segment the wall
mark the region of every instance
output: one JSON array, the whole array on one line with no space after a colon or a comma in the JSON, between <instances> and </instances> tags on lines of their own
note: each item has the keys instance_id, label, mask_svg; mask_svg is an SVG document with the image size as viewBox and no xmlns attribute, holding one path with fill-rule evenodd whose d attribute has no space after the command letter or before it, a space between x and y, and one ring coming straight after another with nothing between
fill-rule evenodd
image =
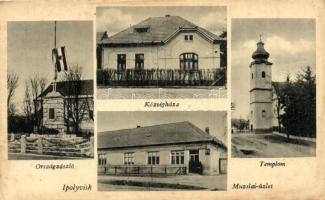
<instances>
[{"instance_id":1,"label":"wall","mask_svg":"<svg viewBox=\"0 0 325 200\"><path fill-rule=\"evenodd\" d=\"M43 103L43 126L50 128L56 129L61 133L65 133L67 132L67 128L64 120L65 114L68 111L64 111L65 106L64 99L64 98L60 93L56 92L51 92L44 98ZM94 121L89 118L89 114L88 109L84 114L83 120L80 125L80 128L85 130L89 130L93 132L93 129ZM88 104L91 110L95 110L93 108L94 101L93 103L93 99L92 95L87 97L79 100L82 101L88 101ZM55 119L49 119L49 111L50 107L55 109ZM70 130L74 130L71 124L70 126Z\"/></svg>"},{"instance_id":2,"label":"wall","mask_svg":"<svg viewBox=\"0 0 325 200\"><path fill-rule=\"evenodd\" d=\"M262 88L271 89L272 87L272 65L268 65L264 63L260 64L255 64L250 67L250 88ZM265 78L262 78L261 74L263 70L266 74ZM253 75L253 80L252 77L252 73Z\"/></svg>"},{"instance_id":3,"label":"wall","mask_svg":"<svg viewBox=\"0 0 325 200\"><path fill-rule=\"evenodd\" d=\"M42 123L44 127L56 129L61 133L65 132L64 131L64 104L63 97L57 92L52 92L48 94L48 96L43 99L43 121ZM55 118L53 119L49 119L49 110L50 108L54 108L55 110Z\"/></svg>"},{"instance_id":4,"label":"wall","mask_svg":"<svg viewBox=\"0 0 325 200\"><path fill-rule=\"evenodd\" d=\"M172 69L179 69L180 67L179 55L186 52L192 52L198 54L199 60L199 69L203 69L220 68L220 45L209 42L196 33L194 32L192 33L181 33L179 34L165 45L163 46L139 47L116 47L104 48L103 53L103 59L102 64L103 68L108 68L117 69L117 54L126 54L126 65L127 69L134 69L135 63L135 53L144 53L144 68L147 69L153 68ZM184 41L184 34L189 34L193 35L193 41Z\"/></svg>"},{"instance_id":5,"label":"wall","mask_svg":"<svg viewBox=\"0 0 325 200\"><path fill-rule=\"evenodd\" d=\"M253 91L250 91L250 129L252 124L253 126L254 132L257 133L270 132L272 129L273 116L272 103L272 70L271 66L264 63L261 64L253 64L250 68L250 89ZM265 73L265 78L262 78L262 74L263 70ZM265 117L262 116L262 111L265 110ZM253 73L253 78L251 77ZM252 113L253 110L253 115Z\"/></svg>"}]
</instances>

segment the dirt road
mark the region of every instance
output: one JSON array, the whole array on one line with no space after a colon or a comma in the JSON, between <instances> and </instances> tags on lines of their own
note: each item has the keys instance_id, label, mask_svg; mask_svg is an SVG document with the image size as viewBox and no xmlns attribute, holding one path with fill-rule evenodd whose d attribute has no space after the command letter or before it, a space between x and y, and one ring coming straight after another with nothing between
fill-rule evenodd
<instances>
[{"instance_id":1,"label":"dirt road","mask_svg":"<svg viewBox=\"0 0 325 200\"><path fill-rule=\"evenodd\" d=\"M285 137L275 134L250 134L244 133L246 134L232 134L232 157L311 157L316 155L316 144L315 142L296 139L290 139L288 142Z\"/></svg>"}]
</instances>

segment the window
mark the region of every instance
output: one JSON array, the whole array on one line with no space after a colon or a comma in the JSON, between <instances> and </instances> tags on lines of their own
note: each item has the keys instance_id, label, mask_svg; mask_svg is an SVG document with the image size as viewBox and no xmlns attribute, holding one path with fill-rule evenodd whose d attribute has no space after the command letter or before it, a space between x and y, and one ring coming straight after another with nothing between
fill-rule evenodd
<instances>
[{"instance_id":1,"label":"window","mask_svg":"<svg viewBox=\"0 0 325 200\"><path fill-rule=\"evenodd\" d=\"M263 79L264 78L265 78L266 75L264 71L263 70L261 75Z\"/></svg>"},{"instance_id":2,"label":"window","mask_svg":"<svg viewBox=\"0 0 325 200\"><path fill-rule=\"evenodd\" d=\"M159 152L148 152L148 165L159 165L160 160L159 157Z\"/></svg>"},{"instance_id":3,"label":"window","mask_svg":"<svg viewBox=\"0 0 325 200\"><path fill-rule=\"evenodd\" d=\"M143 33L148 32L150 27L138 27L133 29L135 30L135 31L139 33Z\"/></svg>"},{"instance_id":4,"label":"window","mask_svg":"<svg viewBox=\"0 0 325 200\"><path fill-rule=\"evenodd\" d=\"M124 153L124 164L127 165L134 165L134 152L128 152Z\"/></svg>"},{"instance_id":5,"label":"window","mask_svg":"<svg viewBox=\"0 0 325 200\"><path fill-rule=\"evenodd\" d=\"M104 154L99 154L98 157L98 165L101 166L108 164L107 163L106 155Z\"/></svg>"},{"instance_id":6,"label":"window","mask_svg":"<svg viewBox=\"0 0 325 200\"><path fill-rule=\"evenodd\" d=\"M194 53L184 53L180 55L180 69L183 70L198 70L198 55Z\"/></svg>"},{"instance_id":7,"label":"window","mask_svg":"<svg viewBox=\"0 0 325 200\"><path fill-rule=\"evenodd\" d=\"M171 164L176 164L176 165L180 164L184 164L184 151L172 151L171 154Z\"/></svg>"},{"instance_id":8,"label":"window","mask_svg":"<svg viewBox=\"0 0 325 200\"><path fill-rule=\"evenodd\" d=\"M264 110L262 110L262 116L263 118L266 117L266 111Z\"/></svg>"},{"instance_id":9,"label":"window","mask_svg":"<svg viewBox=\"0 0 325 200\"><path fill-rule=\"evenodd\" d=\"M253 74L252 72L251 77L253 80Z\"/></svg>"},{"instance_id":10,"label":"window","mask_svg":"<svg viewBox=\"0 0 325 200\"><path fill-rule=\"evenodd\" d=\"M93 119L93 110L89 110L89 119Z\"/></svg>"},{"instance_id":11,"label":"window","mask_svg":"<svg viewBox=\"0 0 325 200\"><path fill-rule=\"evenodd\" d=\"M144 54L135 54L135 70L143 70L144 68Z\"/></svg>"},{"instance_id":12,"label":"window","mask_svg":"<svg viewBox=\"0 0 325 200\"><path fill-rule=\"evenodd\" d=\"M54 119L55 117L55 112L54 108L49 108L49 119Z\"/></svg>"},{"instance_id":13,"label":"window","mask_svg":"<svg viewBox=\"0 0 325 200\"><path fill-rule=\"evenodd\" d=\"M193 35L184 35L184 40L187 41L193 41Z\"/></svg>"},{"instance_id":14,"label":"window","mask_svg":"<svg viewBox=\"0 0 325 200\"><path fill-rule=\"evenodd\" d=\"M117 69L118 71L122 71L126 70L126 54L118 54L117 57Z\"/></svg>"}]
</instances>

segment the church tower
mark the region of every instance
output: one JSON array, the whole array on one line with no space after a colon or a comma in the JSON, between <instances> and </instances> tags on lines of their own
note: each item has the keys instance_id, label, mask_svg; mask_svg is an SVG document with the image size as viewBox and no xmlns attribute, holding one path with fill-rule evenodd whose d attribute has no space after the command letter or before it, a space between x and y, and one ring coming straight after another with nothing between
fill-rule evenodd
<instances>
[{"instance_id":1,"label":"church tower","mask_svg":"<svg viewBox=\"0 0 325 200\"><path fill-rule=\"evenodd\" d=\"M272 71L271 69L272 63L268 62L269 53L264 49L264 44L261 39L257 44L257 50L251 55L254 60L250 65L250 128L253 133L268 133L272 132L272 119L273 115L272 110Z\"/></svg>"}]
</instances>

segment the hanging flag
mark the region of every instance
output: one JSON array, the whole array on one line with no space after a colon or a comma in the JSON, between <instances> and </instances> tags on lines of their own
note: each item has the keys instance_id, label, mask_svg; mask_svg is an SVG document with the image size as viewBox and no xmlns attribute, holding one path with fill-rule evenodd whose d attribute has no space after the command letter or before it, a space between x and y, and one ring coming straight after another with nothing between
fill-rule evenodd
<instances>
[{"instance_id":1,"label":"hanging flag","mask_svg":"<svg viewBox=\"0 0 325 200\"><path fill-rule=\"evenodd\" d=\"M55 69L57 72L61 72L61 70L67 71L68 69L67 63L66 61L65 48L64 46L59 48L54 48L52 51L52 61L56 62L55 63Z\"/></svg>"}]
</instances>

